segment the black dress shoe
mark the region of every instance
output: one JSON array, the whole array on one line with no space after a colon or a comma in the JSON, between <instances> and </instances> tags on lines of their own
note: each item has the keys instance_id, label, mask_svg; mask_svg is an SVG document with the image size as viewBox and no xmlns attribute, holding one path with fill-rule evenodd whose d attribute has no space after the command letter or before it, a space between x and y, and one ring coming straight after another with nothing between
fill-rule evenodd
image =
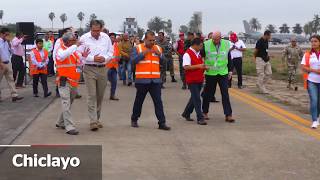
<instances>
[{"instance_id":1,"label":"black dress shoe","mask_svg":"<svg viewBox=\"0 0 320 180\"><path fill-rule=\"evenodd\" d=\"M182 85L182 89L185 90L188 88L184 85L183 87Z\"/></svg>"},{"instance_id":2,"label":"black dress shoe","mask_svg":"<svg viewBox=\"0 0 320 180\"><path fill-rule=\"evenodd\" d=\"M56 124L56 128L65 129L65 126L63 126Z\"/></svg>"},{"instance_id":3,"label":"black dress shoe","mask_svg":"<svg viewBox=\"0 0 320 180\"><path fill-rule=\"evenodd\" d=\"M183 115L182 114L183 119L184 117L186 121L195 121L193 119L187 116Z\"/></svg>"},{"instance_id":4,"label":"black dress shoe","mask_svg":"<svg viewBox=\"0 0 320 180\"><path fill-rule=\"evenodd\" d=\"M202 125L207 125L207 122L203 121L205 120L203 120L197 121L197 124Z\"/></svg>"},{"instance_id":5,"label":"black dress shoe","mask_svg":"<svg viewBox=\"0 0 320 180\"><path fill-rule=\"evenodd\" d=\"M172 129L165 124L161 124L163 125L159 125L159 129L162 130L168 131Z\"/></svg>"},{"instance_id":6,"label":"black dress shoe","mask_svg":"<svg viewBox=\"0 0 320 180\"><path fill-rule=\"evenodd\" d=\"M139 126L137 122L138 121L131 121L131 127L138 128Z\"/></svg>"},{"instance_id":7,"label":"black dress shoe","mask_svg":"<svg viewBox=\"0 0 320 180\"><path fill-rule=\"evenodd\" d=\"M132 82L129 82L127 86L132 86Z\"/></svg>"},{"instance_id":8,"label":"black dress shoe","mask_svg":"<svg viewBox=\"0 0 320 180\"><path fill-rule=\"evenodd\" d=\"M39 97L39 95L38 94L34 94L34 97Z\"/></svg>"},{"instance_id":9,"label":"black dress shoe","mask_svg":"<svg viewBox=\"0 0 320 180\"><path fill-rule=\"evenodd\" d=\"M77 94L75 97L75 99L81 99L83 97L81 95Z\"/></svg>"},{"instance_id":10,"label":"black dress shoe","mask_svg":"<svg viewBox=\"0 0 320 180\"><path fill-rule=\"evenodd\" d=\"M20 97L19 96L15 97L12 97L12 102L20 101L20 100L24 99L24 97Z\"/></svg>"},{"instance_id":11,"label":"black dress shoe","mask_svg":"<svg viewBox=\"0 0 320 180\"><path fill-rule=\"evenodd\" d=\"M79 131L78 131L74 129L75 130L71 130L67 132L66 133L70 135L78 135L79 133Z\"/></svg>"},{"instance_id":12,"label":"black dress shoe","mask_svg":"<svg viewBox=\"0 0 320 180\"><path fill-rule=\"evenodd\" d=\"M114 101L119 101L119 98L117 98L113 96L112 96L108 99Z\"/></svg>"},{"instance_id":13,"label":"black dress shoe","mask_svg":"<svg viewBox=\"0 0 320 180\"><path fill-rule=\"evenodd\" d=\"M44 98L46 98L52 95L51 91L50 93L49 91L45 96L44 94Z\"/></svg>"},{"instance_id":14,"label":"black dress shoe","mask_svg":"<svg viewBox=\"0 0 320 180\"><path fill-rule=\"evenodd\" d=\"M176 83L177 81L173 76L171 82Z\"/></svg>"}]
</instances>

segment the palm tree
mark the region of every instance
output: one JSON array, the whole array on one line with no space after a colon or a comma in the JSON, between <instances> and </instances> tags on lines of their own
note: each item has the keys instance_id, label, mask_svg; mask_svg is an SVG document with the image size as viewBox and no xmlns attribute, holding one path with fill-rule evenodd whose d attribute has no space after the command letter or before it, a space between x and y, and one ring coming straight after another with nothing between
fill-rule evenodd
<instances>
[{"instance_id":1,"label":"palm tree","mask_svg":"<svg viewBox=\"0 0 320 180\"><path fill-rule=\"evenodd\" d=\"M189 23L189 29L191 32L200 33L201 33L202 18L200 14L198 13L194 13Z\"/></svg>"},{"instance_id":2,"label":"palm tree","mask_svg":"<svg viewBox=\"0 0 320 180\"><path fill-rule=\"evenodd\" d=\"M304 31L306 36L309 36L307 35L311 36L313 33L313 22L311 21L307 23L306 23L303 28L303 32Z\"/></svg>"},{"instance_id":3,"label":"palm tree","mask_svg":"<svg viewBox=\"0 0 320 180\"><path fill-rule=\"evenodd\" d=\"M261 25L258 19L256 18L252 18L249 23L251 28L251 29L256 31L261 30Z\"/></svg>"},{"instance_id":4,"label":"palm tree","mask_svg":"<svg viewBox=\"0 0 320 180\"><path fill-rule=\"evenodd\" d=\"M161 21L163 20L159 17L157 16L153 18L148 22L148 28L152 31L156 31L154 32L159 33L162 29L163 31L165 24L164 26L164 21Z\"/></svg>"},{"instance_id":5,"label":"palm tree","mask_svg":"<svg viewBox=\"0 0 320 180\"><path fill-rule=\"evenodd\" d=\"M0 10L0 17L2 25L3 25L3 19L2 21L4 12L3 10Z\"/></svg>"},{"instance_id":6,"label":"palm tree","mask_svg":"<svg viewBox=\"0 0 320 180\"><path fill-rule=\"evenodd\" d=\"M64 24L66 20L67 22L67 16L64 12L62 15L61 13L60 20L61 20L63 24L63 28L64 28Z\"/></svg>"},{"instance_id":7,"label":"palm tree","mask_svg":"<svg viewBox=\"0 0 320 180\"><path fill-rule=\"evenodd\" d=\"M85 14L83 12L79 12L77 16L80 22L80 29L82 29L82 23L84 19Z\"/></svg>"},{"instance_id":8,"label":"palm tree","mask_svg":"<svg viewBox=\"0 0 320 180\"><path fill-rule=\"evenodd\" d=\"M50 12L48 16L51 22L52 26L51 28L53 29L53 21L55 17L55 13L54 12Z\"/></svg>"},{"instance_id":9,"label":"palm tree","mask_svg":"<svg viewBox=\"0 0 320 180\"><path fill-rule=\"evenodd\" d=\"M281 33L290 33L290 29L289 31L290 27L288 27L288 26L285 22L280 28L279 26L280 32Z\"/></svg>"},{"instance_id":10,"label":"palm tree","mask_svg":"<svg viewBox=\"0 0 320 180\"><path fill-rule=\"evenodd\" d=\"M320 29L320 19L319 15L314 15L314 18L312 22L313 22L313 33L317 33Z\"/></svg>"},{"instance_id":11,"label":"palm tree","mask_svg":"<svg viewBox=\"0 0 320 180\"><path fill-rule=\"evenodd\" d=\"M181 32L185 34L188 32L188 27L185 25L181 25L179 29L179 32Z\"/></svg>"},{"instance_id":12,"label":"palm tree","mask_svg":"<svg viewBox=\"0 0 320 180\"><path fill-rule=\"evenodd\" d=\"M297 23L293 28L292 32L300 35L301 34L303 33L303 29L299 23Z\"/></svg>"},{"instance_id":13,"label":"palm tree","mask_svg":"<svg viewBox=\"0 0 320 180\"><path fill-rule=\"evenodd\" d=\"M269 24L268 26L267 24L266 30L268 30L272 33L276 33L277 31L275 26L271 24Z\"/></svg>"}]
</instances>

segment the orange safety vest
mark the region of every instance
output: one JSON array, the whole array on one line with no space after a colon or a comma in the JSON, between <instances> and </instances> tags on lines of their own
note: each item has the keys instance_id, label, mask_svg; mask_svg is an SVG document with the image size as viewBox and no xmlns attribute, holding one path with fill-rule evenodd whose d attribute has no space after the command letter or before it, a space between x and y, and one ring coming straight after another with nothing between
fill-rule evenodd
<instances>
[{"instance_id":1,"label":"orange safety vest","mask_svg":"<svg viewBox=\"0 0 320 180\"><path fill-rule=\"evenodd\" d=\"M32 63L32 62L31 58L29 62L30 66L30 75L41 74L45 74L49 73L47 71L47 66L42 69L38 69L38 67ZM42 63L40 62L44 63L47 60L48 56L48 51L44 49L43 48L44 53L44 57L42 57L38 49L37 48L33 48L35 49L32 49L33 54L34 52L35 58L38 61L36 62Z\"/></svg>"},{"instance_id":2,"label":"orange safety vest","mask_svg":"<svg viewBox=\"0 0 320 180\"><path fill-rule=\"evenodd\" d=\"M77 87L78 86L78 82L80 78L80 73L78 72L77 71L78 60L80 59L77 53L75 51L72 55L63 60L62 61L57 58L56 65L57 71L57 75L56 82L59 86L61 76L62 77L66 77L68 79L68 83L73 87ZM62 44L60 48L64 50L68 49Z\"/></svg>"},{"instance_id":3,"label":"orange safety vest","mask_svg":"<svg viewBox=\"0 0 320 180\"><path fill-rule=\"evenodd\" d=\"M110 68L109 69L113 68L117 69L118 68L118 64L120 59L120 53L119 48L117 43L114 43L113 45L114 51L112 59L106 64L106 68Z\"/></svg>"},{"instance_id":4,"label":"orange safety vest","mask_svg":"<svg viewBox=\"0 0 320 180\"><path fill-rule=\"evenodd\" d=\"M147 53L144 59L139 61L136 65L136 72L135 74L137 79L153 79L160 78L160 57L157 55L153 53ZM147 49L144 44L140 44L136 46L138 53L142 53L143 52ZM152 49L160 51L162 54L162 48L157 45L153 45Z\"/></svg>"},{"instance_id":5,"label":"orange safety vest","mask_svg":"<svg viewBox=\"0 0 320 180\"><path fill-rule=\"evenodd\" d=\"M311 53L310 51L306 51L305 56L305 67L308 67L309 69L310 65L310 59ZM304 87L306 89L308 89L308 79L309 73L305 72L303 73Z\"/></svg>"}]
</instances>

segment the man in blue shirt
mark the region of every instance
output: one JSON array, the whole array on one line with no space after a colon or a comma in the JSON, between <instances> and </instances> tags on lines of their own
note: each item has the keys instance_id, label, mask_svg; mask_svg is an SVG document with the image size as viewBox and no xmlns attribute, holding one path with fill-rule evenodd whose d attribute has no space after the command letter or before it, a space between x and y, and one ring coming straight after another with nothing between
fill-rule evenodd
<instances>
[{"instance_id":1,"label":"man in blue shirt","mask_svg":"<svg viewBox=\"0 0 320 180\"><path fill-rule=\"evenodd\" d=\"M9 37L10 33L8 28L2 28L0 31L0 83L1 85L2 78L5 77L7 81L11 92L12 102L15 102L23 99L23 97L19 97L17 93L17 91L15 87L15 83L13 79L12 68L12 64L11 66L10 59L11 55L9 43ZM1 98L1 87L0 90L0 102L2 101Z\"/></svg>"}]
</instances>

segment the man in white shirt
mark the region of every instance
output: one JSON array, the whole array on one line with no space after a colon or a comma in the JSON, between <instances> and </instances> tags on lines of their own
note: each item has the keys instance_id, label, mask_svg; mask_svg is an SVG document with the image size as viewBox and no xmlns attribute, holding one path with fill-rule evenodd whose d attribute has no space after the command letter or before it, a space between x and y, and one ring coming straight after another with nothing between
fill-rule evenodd
<instances>
[{"instance_id":1,"label":"man in white shirt","mask_svg":"<svg viewBox=\"0 0 320 180\"><path fill-rule=\"evenodd\" d=\"M90 50L89 56L83 59L84 67L84 75L85 83L87 87L88 95L88 110L90 121L90 128L92 131L96 131L103 126L100 121L101 108L107 82L107 76L106 78L107 71L105 67L105 64L110 61L113 55L113 46L111 40L108 35L102 32L103 27L103 23L98 20L92 20L90 23L91 30L80 38L80 43L82 43L78 50L82 53L86 48Z\"/></svg>"},{"instance_id":2,"label":"man in white shirt","mask_svg":"<svg viewBox=\"0 0 320 180\"><path fill-rule=\"evenodd\" d=\"M241 89L243 88L242 79L242 61L243 53L246 49L246 47L243 41L238 39L236 33L232 33L230 36L230 40L232 44L232 48L230 50L230 54L233 64L232 72L234 67L235 68L237 73L238 79L238 88ZM232 78L229 83L231 84Z\"/></svg>"}]
</instances>

